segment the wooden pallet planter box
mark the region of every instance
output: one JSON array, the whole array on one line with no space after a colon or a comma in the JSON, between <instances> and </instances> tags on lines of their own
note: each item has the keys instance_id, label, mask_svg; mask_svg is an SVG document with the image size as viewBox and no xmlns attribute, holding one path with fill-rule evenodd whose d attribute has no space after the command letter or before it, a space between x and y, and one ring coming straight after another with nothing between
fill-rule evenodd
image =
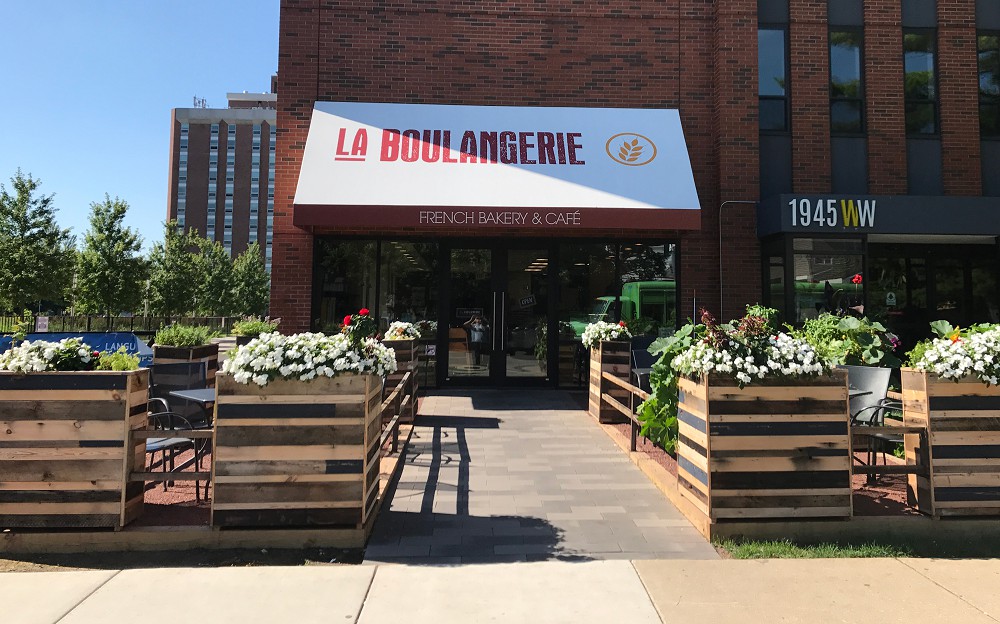
<instances>
[{"instance_id":1,"label":"wooden pallet planter box","mask_svg":"<svg viewBox=\"0 0 1000 624\"><path fill-rule=\"evenodd\" d=\"M1000 387L988 387L975 377L967 377L957 382L939 378L936 374L905 368L901 371L903 392L904 425L924 426L927 431L927 448L920 448L920 437L916 435L903 436L907 465L920 461L929 467L929 475L910 475L908 481L908 503L924 513L939 516L967 516L1000 515Z\"/></svg>"},{"instance_id":2,"label":"wooden pallet planter box","mask_svg":"<svg viewBox=\"0 0 1000 624\"><path fill-rule=\"evenodd\" d=\"M384 385L384 394L383 398L387 398L402 380L405 374L410 371L414 373L412 390L415 395L418 391L420 355L423 351L423 346L416 340L410 339L408 340L393 340L383 341L384 345L394 350L397 363L397 371L388 375ZM382 416L385 423L392 419L393 414L387 413ZM410 423L414 420L408 412L402 422ZM411 400L417 400L415 396Z\"/></svg>"},{"instance_id":3,"label":"wooden pallet planter box","mask_svg":"<svg viewBox=\"0 0 1000 624\"><path fill-rule=\"evenodd\" d=\"M631 372L631 343L626 341L605 341L590 349L589 386L589 413L601 423L608 424L627 422L626 418L616 410L602 401L602 395L609 395L625 405L630 405L628 392L616 386L603 382L602 373L607 372L628 382Z\"/></svg>"},{"instance_id":4,"label":"wooden pallet planter box","mask_svg":"<svg viewBox=\"0 0 1000 624\"><path fill-rule=\"evenodd\" d=\"M143 483L128 483L127 475L145 464L144 440L131 441L131 431L147 427L148 369L127 372L94 371L80 372L44 372L23 375L0 371L0 528L65 528L122 527L141 513L143 500Z\"/></svg>"},{"instance_id":5,"label":"wooden pallet planter box","mask_svg":"<svg viewBox=\"0 0 1000 624\"><path fill-rule=\"evenodd\" d=\"M219 344L211 344L192 347L180 347L157 345L153 346L153 364L196 362L200 361L206 363L206 377L209 387L215 387L216 374L219 368Z\"/></svg>"},{"instance_id":6,"label":"wooden pallet planter box","mask_svg":"<svg viewBox=\"0 0 1000 624\"><path fill-rule=\"evenodd\" d=\"M361 527L368 521L376 505L379 480L382 380L375 375L345 375L308 381L274 380L264 387L236 383L231 376L220 372L218 377L213 464L212 526L225 527L330 526Z\"/></svg>"},{"instance_id":7,"label":"wooden pallet planter box","mask_svg":"<svg viewBox=\"0 0 1000 624\"><path fill-rule=\"evenodd\" d=\"M739 390L735 380L713 374L698 381L682 378L679 382L678 484L682 495L700 509L711 522L773 518L849 518L852 514L848 389L845 370L836 370L828 375L800 380L783 379L758 382Z\"/></svg>"}]
</instances>

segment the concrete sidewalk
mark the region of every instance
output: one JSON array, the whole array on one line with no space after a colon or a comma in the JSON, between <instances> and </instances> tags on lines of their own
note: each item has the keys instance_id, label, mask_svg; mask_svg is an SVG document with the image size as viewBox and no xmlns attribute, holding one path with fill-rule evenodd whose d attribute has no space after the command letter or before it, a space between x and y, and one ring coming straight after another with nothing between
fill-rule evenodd
<instances>
[{"instance_id":1,"label":"concrete sidewalk","mask_svg":"<svg viewBox=\"0 0 1000 624\"><path fill-rule=\"evenodd\" d=\"M924 621L970 624L1000 623L1000 560L854 559L819 560L701 561L634 561L549 562L451 566L384 565L182 569L168 568L120 571L17 573L0 574L0 621L4 624L104 624L161 618L168 607L172 618L196 617L213 624L348 623L374 624L402 620L415 624L466 624L474 622L605 623L653 624L698 621L718 624L759 622L900 624Z\"/></svg>"}]
</instances>

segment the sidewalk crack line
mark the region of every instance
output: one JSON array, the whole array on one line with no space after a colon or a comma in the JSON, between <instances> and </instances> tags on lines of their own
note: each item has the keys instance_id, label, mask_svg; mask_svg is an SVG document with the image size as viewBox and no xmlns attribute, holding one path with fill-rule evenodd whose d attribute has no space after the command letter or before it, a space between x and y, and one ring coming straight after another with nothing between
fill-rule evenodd
<instances>
[{"instance_id":1,"label":"sidewalk crack line","mask_svg":"<svg viewBox=\"0 0 1000 624\"><path fill-rule=\"evenodd\" d=\"M111 580L121 573L121 570L116 570L113 574L106 579L99 585L73 605L64 613L55 620L53 624L58 624L73 611L102 588Z\"/></svg>"},{"instance_id":2,"label":"sidewalk crack line","mask_svg":"<svg viewBox=\"0 0 1000 624\"><path fill-rule=\"evenodd\" d=\"M994 622L1000 622L1000 621L989 613L985 611L980 607L928 576L899 558L896 559L896 560L919 575L950 594L954 596L964 603L981 613Z\"/></svg>"},{"instance_id":3,"label":"sidewalk crack line","mask_svg":"<svg viewBox=\"0 0 1000 624\"><path fill-rule=\"evenodd\" d=\"M363 610L365 606L376 576L381 566L374 566L374 570L362 600L361 604L358 609L354 622L354 624L357 624L360 620Z\"/></svg>"}]
</instances>

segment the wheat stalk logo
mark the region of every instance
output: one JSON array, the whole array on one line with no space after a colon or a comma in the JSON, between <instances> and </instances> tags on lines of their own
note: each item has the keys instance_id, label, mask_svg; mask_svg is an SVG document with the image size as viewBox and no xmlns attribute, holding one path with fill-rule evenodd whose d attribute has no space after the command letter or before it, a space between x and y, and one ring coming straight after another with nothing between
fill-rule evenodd
<instances>
[{"instance_id":1,"label":"wheat stalk logo","mask_svg":"<svg viewBox=\"0 0 1000 624\"><path fill-rule=\"evenodd\" d=\"M622 160L629 163L634 162L642 155L643 146L639 145L639 139L634 139L630 142L624 141L620 149L619 154Z\"/></svg>"},{"instance_id":2,"label":"wheat stalk logo","mask_svg":"<svg viewBox=\"0 0 1000 624\"><path fill-rule=\"evenodd\" d=\"M610 157L619 163L630 166L639 166L647 164L657 156L657 149L655 144L645 136L633 133L621 133L615 135L608 140L606 150ZM618 144L618 140L623 141Z\"/></svg>"}]
</instances>

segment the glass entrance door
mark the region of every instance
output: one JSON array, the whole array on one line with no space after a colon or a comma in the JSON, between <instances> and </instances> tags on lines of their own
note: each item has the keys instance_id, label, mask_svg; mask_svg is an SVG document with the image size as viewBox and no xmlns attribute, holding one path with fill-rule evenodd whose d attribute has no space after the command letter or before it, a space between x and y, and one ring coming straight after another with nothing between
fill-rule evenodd
<instances>
[{"instance_id":1,"label":"glass entrance door","mask_svg":"<svg viewBox=\"0 0 1000 624\"><path fill-rule=\"evenodd\" d=\"M549 256L547 249L511 249L497 246L491 247L455 246L449 250L449 286L447 350L447 381L458 383L503 384L509 379L516 379L518 383L535 381L542 382L548 380Z\"/></svg>"},{"instance_id":2,"label":"glass entrance door","mask_svg":"<svg viewBox=\"0 0 1000 624\"><path fill-rule=\"evenodd\" d=\"M496 311L497 285L493 271L495 250L488 248L452 248L450 252L450 262L447 347L447 380L476 379L483 381L496 377L498 372L493 362L495 348L497 343L494 325L497 320Z\"/></svg>"},{"instance_id":3,"label":"glass entrance door","mask_svg":"<svg viewBox=\"0 0 1000 624\"><path fill-rule=\"evenodd\" d=\"M522 379L529 378L543 380L548 377L548 306L549 253L544 249L509 249L506 254L504 307L501 311L502 319L506 332L503 342L505 377Z\"/></svg>"}]
</instances>

